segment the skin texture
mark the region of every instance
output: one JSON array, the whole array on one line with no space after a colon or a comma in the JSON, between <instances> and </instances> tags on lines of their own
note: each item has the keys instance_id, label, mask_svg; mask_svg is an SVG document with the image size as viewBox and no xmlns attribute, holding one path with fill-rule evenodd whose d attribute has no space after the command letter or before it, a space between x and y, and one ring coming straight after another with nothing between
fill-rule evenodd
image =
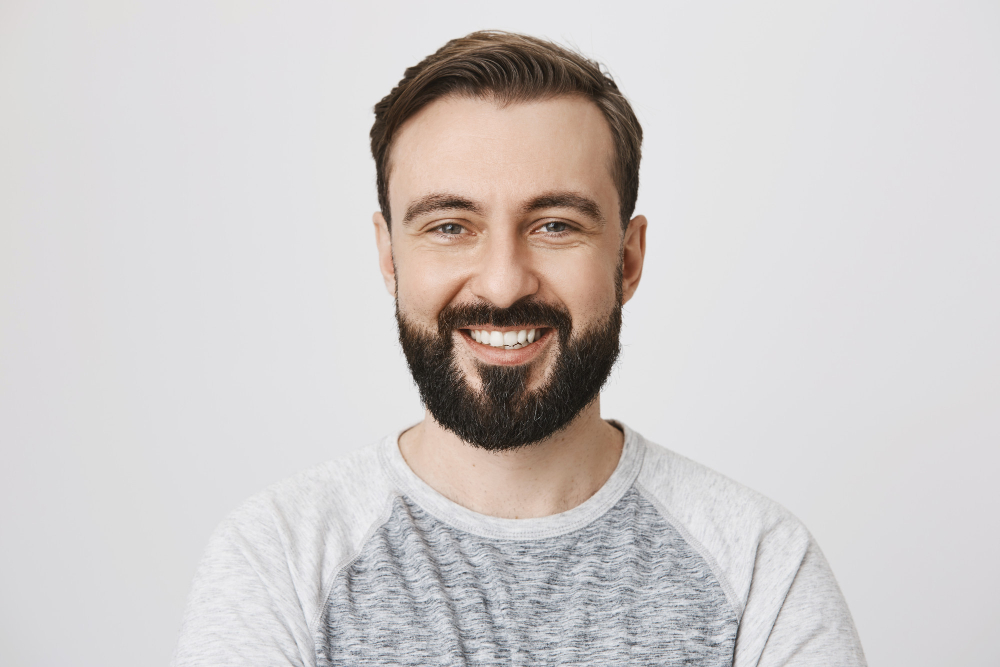
<instances>
[{"instance_id":1,"label":"skin texture","mask_svg":"<svg viewBox=\"0 0 1000 667\"><path fill-rule=\"evenodd\" d=\"M391 230L380 212L373 215L381 274L407 320L435 332L438 313L447 305L485 301L504 308L527 296L568 309L575 333L606 317L615 303L615 275L622 261L622 301L631 299L639 283L644 258L646 218L636 215L624 231L618 217L618 196L609 171L612 142L610 131L598 107L584 98L566 96L500 107L491 100L453 96L433 102L405 123L398 134L390 156L389 195L392 219ZM622 434L601 418L598 397L568 427L539 443L509 452L489 452L465 443L435 422L431 414L400 437L400 449L409 466L425 482L451 500L480 513L507 518L541 517L571 509L594 494L613 472L621 452ZM473 363L530 363L529 388L543 386L556 354L558 339L548 335L525 349L506 351L474 343L463 330L455 330L458 363L471 387L478 388Z\"/></svg>"}]
</instances>

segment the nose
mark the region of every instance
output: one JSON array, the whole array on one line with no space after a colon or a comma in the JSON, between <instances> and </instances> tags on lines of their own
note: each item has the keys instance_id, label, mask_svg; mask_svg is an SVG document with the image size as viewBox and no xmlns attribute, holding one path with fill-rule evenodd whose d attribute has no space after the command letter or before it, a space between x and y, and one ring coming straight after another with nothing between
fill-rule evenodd
<instances>
[{"instance_id":1,"label":"nose","mask_svg":"<svg viewBox=\"0 0 1000 667\"><path fill-rule=\"evenodd\" d=\"M476 296L501 308L506 308L525 296L535 294L539 287L539 280L532 268L530 252L521 239L514 235L493 237L483 248L481 259L470 282L470 288Z\"/></svg>"}]
</instances>

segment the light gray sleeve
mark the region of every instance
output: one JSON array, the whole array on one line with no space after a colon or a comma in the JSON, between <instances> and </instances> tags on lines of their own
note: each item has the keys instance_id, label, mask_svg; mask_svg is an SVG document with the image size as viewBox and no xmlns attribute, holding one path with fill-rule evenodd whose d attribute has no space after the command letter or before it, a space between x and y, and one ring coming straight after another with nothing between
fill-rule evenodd
<instances>
[{"instance_id":1,"label":"light gray sleeve","mask_svg":"<svg viewBox=\"0 0 1000 667\"><path fill-rule=\"evenodd\" d=\"M640 482L661 505L665 515L705 559L716 574L739 619L733 667L865 666L865 659L848 608L824 556L806 527L783 507L705 467L650 443Z\"/></svg>"},{"instance_id":2,"label":"light gray sleeve","mask_svg":"<svg viewBox=\"0 0 1000 667\"><path fill-rule=\"evenodd\" d=\"M217 528L210 539L190 593L173 662L175 667L280 666L313 667L316 663L315 627L332 574L356 553L372 526L383 520L391 505L392 490L379 468L377 446L360 449L345 458L321 464L281 482L248 499Z\"/></svg>"},{"instance_id":3,"label":"light gray sleeve","mask_svg":"<svg viewBox=\"0 0 1000 667\"><path fill-rule=\"evenodd\" d=\"M815 541L810 537L808 546L775 619L758 662L758 667L839 666L862 667L866 665L859 638L846 603L827 562Z\"/></svg>"},{"instance_id":4,"label":"light gray sleeve","mask_svg":"<svg viewBox=\"0 0 1000 667\"><path fill-rule=\"evenodd\" d=\"M177 667L213 667L261 665L270 667L289 666L303 667L315 665L315 649L306 618L296 594L294 578L286 560L279 557L284 552L280 532L273 523L264 519L250 529L231 517L216 530L210 541L194 582L189 598L173 663Z\"/></svg>"}]
</instances>

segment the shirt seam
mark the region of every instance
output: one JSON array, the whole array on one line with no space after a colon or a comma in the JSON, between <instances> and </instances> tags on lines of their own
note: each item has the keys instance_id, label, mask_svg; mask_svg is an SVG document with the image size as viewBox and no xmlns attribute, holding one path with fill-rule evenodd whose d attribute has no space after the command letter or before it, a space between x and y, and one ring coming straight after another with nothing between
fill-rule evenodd
<instances>
[{"instance_id":1,"label":"shirt seam","mask_svg":"<svg viewBox=\"0 0 1000 667\"><path fill-rule=\"evenodd\" d=\"M709 550L694 537L684 524L674 517L656 495L645 486L640 480L636 479L634 485L644 498L651 503L666 521L678 531L683 539L705 560L719 584L728 602L735 614L738 624L742 619L744 609L724 572Z\"/></svg>"},{"instance_id":2,"label":"shirt seam","mask_svg":"<svg viewBox=\"0 0 1000 667\"><path fill-rule=\"evenodd\" d=\"M527 529L516 535L509 534L505 531L483 526L472 526L460 517L443 516L432 503L422 503L410 493L411 485L394 466L390 455L384 451L379 451L383 467L393 480L398 489L397 493L411 502L437 520L453 529L487 539L511 542L541 540L567 535L582 529L601 518L614 507L636 482L643 469L646 451L638 439L632 444L638 448L633 454L634 460L630 462L631 469L616 481L618 487L605 499L603 508L599 506L599 510L581 516L573 522L558 526L533 530ZM636 434L632 433L632 438L637 438Z\"/></svg>"},{"instance_id":3,"label":"shirt seam","mask_svg":"<svg viewBox=\"0 0 1000 667\"><path fill-rule=\"evenodd\" d=\"M384 502L384 507L369 527L358 544L357 548L345 555L331 571L331 577L325 588L320 604L316 610L309 625L309 630L314 642L314 648L318 653L317 637L319 622L328 604L334 586L341 573L352 565L360 556L367 544L374 536L390 519L393 511L396 500L399 496L395 493L390 493L388 498Z\"/></svg>"}]
</instances>

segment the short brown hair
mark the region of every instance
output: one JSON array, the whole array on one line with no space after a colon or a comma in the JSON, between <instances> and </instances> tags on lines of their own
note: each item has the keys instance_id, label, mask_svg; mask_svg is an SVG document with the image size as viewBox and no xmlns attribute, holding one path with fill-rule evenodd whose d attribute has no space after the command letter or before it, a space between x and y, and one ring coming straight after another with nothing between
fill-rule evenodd
<instances>
[{"instance_id":1,"label":"short brown hair","mask_svg":"<svg viewBox=\"0 0 1000 667\"><path fill-rule=\"evenodd\" d=\"M380 209L387 222L391 223L388 190L389 155L394 136L405 121L431 102L446 96L455 94L494 99L501 105L563 95L582 95L596 104L609 124L615 152L609 169L618 192L622 227L627 226L634 210L638 192L642 129L631 107L611 77L598 64L573 51L534 37L501 31L480 31L451 41L416 65L408 68L395 88L374 107L375 121L370 132L371 148L376 165L378 198Z\"/></svg>"}]
</instances>

